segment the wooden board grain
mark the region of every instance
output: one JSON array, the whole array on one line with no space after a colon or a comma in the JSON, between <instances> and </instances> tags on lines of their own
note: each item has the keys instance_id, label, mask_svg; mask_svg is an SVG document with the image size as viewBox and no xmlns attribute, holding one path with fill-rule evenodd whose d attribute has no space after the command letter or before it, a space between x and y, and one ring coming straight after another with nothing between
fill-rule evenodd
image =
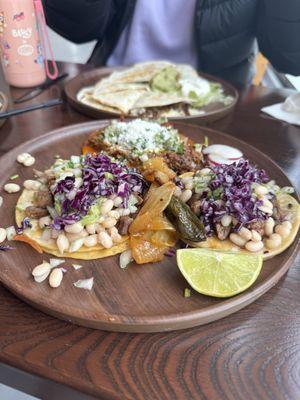
<instances>
[{"instance_id":1,"label":"wooden board grain","mask_svg":"<svg viewBox=\"0 0 300 400\"><path fill-rule=\"evenodd\" d=\"M125 270L118 268L118 256L100 260L80 262L85 268L74 272L69 259L66 265L70 271L66 273L60 288L52 290L46 282L37 285L32 279L31 270L44 259L49 259L48 255L41 256L25 244L15 243L14 250L1 254L0 281L23 300L49 314L85 326L112 331L133 332L154 332L188 328L222 318L244 307L256 299L276 284L289 268L297 252L297 241L281 255L264 263L263 269L256 283L247 291L230 299L221 300L203 296L194 292L189 299L183 298L183 291L187 284L177 268L175 258L166 257L163 262L141 266L133 265ZM17 154L27 151L36 157L35 169L43 170L53 162L53 156L59 154L64 157L79 153L81 144L90 132L106 125L109 121L96 121L62 128L21 145L4 156L0 161L1 178L0 183L1 188L8 181L10 176L17 173L21 176L18 183L32 176L32 170L21 166L15 162ZM245 156L264 169L282 186L290 185L289 180L275 163L261 152L243 142L217 131L181 123L174 123L176 127L196 141L202 142L204 136L208 136L211 143L219 143L230 144L239 148L244 152ZM19 194L7 194L2 192L4 204L1 210L1 226L8 226L14 224L14 206ZM80 278L95 277L94 289L90 292L78 289L72 284Z\"/></svg>"},{"instance_id":2,"label":"wooden board grain","mask_svg":"<svg viewBox=\"0 0 300 400\"><path fill-rule=\"evenodd\" d=\"M124 69L124 67L115 67L111 68L107 67L100 68L82 72L74 78L68 81L65 86L65 92L68 102L78 111L93 118L115 118L121 115L119 114L100 110L88 105L84 104L77 100L77 94L82 88L95 85L100 80L106 77L115 71ZM185 121L189 123L206 124L210 123L224 117L234 109L238 99L238 93L232 85L225 81L217 77L202 73L199 73L200 76L214 82L218 82L222 85L226 96L232 96L233 100L231 104L225 106L225 105L219 102L216 102L209 104L201 109L204 113L192 116L167 118L171 121Z\"/></svg>"}]
</instances>

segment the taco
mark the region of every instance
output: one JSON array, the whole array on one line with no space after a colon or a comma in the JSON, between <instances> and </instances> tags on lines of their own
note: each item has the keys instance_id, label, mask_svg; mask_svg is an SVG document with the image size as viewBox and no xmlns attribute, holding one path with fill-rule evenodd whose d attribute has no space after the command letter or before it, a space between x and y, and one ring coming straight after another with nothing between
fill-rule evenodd
<instances>
[{"instance_id":1,"label":"taco","mask_svg":"<svg viewBox=\"0 0 300 400\"><path fill-rule=\"evenodd\" d=\"M202 158L201 145L195 145L192 140L183 135L176 129L168 124L161 124L157 122L138 119L130 121L112 121L111 124L103 129L92 132L84 144L83 149L87 149L94 152L104 151L113 156L119 158L125 158L135 167L143 167L148 173L151 168L150 160L156 157L162 158L165 163L174 173L181 174L188 171L193 171L202 167ZM155 170L162 170L163 167L160 169L156 160Z\"/></svg>"},{"instance_id":2,"label":"taco","mask_svg":"<svg viewBox=\"0 0 300 400\"><path fill-rule=\"evenodd\" d=\"M24 182L25 188L17 202L16 211L16 222L19 227L19 234L14 239L28 242L36 249L54 255L86 260L106 257L123 252L129 247L128 229L135 215L143 202L143 196L147 187L145 179L134 169L130 168L125 164L104 154L92 155L88 154L84 156L73 156L68 160L57 159L50 169L43 172L36 172L37 180Z\"/></svg>"},{"instance_id":3,"label":"taco","mask_svg":"<svg viewBox=\"0 0 300 400\"><path fill-rule=\"evenodd\" d=\"M296 238L300 223L300 206L296 199L290 195L294 189L290 187L280 188L274 181L270 181L265 171L250 164L248 160L242 159L229 165L212 165L196 172L187 173L180 176L176 181L177 188L167 209L168 217L175 225L182 240L192 247L201 247L225 251L250 252L263 255L264 260L281 253L291 245ZM204 230L207 239L195 236ZM195 227L195 217L200 225L197 229L192 230L191 227Z\"/></svg>"}]
</instances>

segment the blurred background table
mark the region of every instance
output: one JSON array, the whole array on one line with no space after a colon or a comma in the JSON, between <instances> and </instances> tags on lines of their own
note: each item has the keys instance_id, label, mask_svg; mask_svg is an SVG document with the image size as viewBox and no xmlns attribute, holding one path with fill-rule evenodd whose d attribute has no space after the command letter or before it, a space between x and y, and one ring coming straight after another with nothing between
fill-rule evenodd
<instances>
[{"instance_id":1,"label":"blurred background table","mask_svg":"<svg viewBox=\"0 0 300 400\"><path fill-rule=\"evenodd\" d=\"M0 382L21 390L43 399L86 399L95 397L102 399L169 399L248 399L300 399L300 263L298 258L286 276L273 288L253 304L233 315L208 325L183 331L153 334L127 334L103 332L76 326L48 316L28 306L0 286ZM222 130L251 144L267 154L278 163L299 190L300 186L300 128L273 119L259 112L263 106L282 101L292 92L288 90L269 89L258 85L239 89L240 99L235 111L227 117L212 124L212 128ZM86 121L88 118L76 112L68 104L48 109L36 111L9 119L0 130L0 156L19 144L59 127ZM19 106L34 104L60 96L63 83L50 88L37 98ZM89 67L70 63L60 63L60 71L69 73L71 77ZM19 96L25 91L18 89L11 89L12 98Z\"/></svg>"}]
</instances>

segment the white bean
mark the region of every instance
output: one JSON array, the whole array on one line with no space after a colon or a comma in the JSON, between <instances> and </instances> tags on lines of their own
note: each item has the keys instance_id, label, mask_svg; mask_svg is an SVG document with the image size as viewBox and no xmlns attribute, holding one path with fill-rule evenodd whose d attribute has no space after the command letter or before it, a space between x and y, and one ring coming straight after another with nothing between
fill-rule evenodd
<instances>
[{"instance_id":1,"label":"white bean","mask_svg":"<svg viewBox=\"0 0 300 400\"><path fill-rule=\"evenodd\" d=\"M102 223L102 226L105 228L110 228L116 225L117 221L115 218L107 217L109 218L105 219Z\"/></svg>"},{"instance_id":2,"label":"white bean","mask_svg":"<svg viewBox=\"0 0 300 400\"><path fill-rule=\"evenodd\" d=\"M46 274L47 272L49 273L52 267L51 266L48 262L43 262L43 263L35 267L32 271L32 275L35 276L40 276Z\"/></svg>"},{"instance_id":3,"label":"white bean","mask_svg":"<svg viewBox=\"0 0 300 400\"><path fill-rule=\"evenodd\" d=\"M275 232L278 234L284 239L288 237L291 231L290 229L285 226L281 225L277 225L275 228Z\"/></svg>"},{"instance_id":4,"label":"white bean","mask_svg":"<svg viewBox=\"0 0 300 400\"><path fill-rule=\"evenodd\" d=\"M256 231L255 230L251 230L252 238L251 240L254 242L260 242L262 239L261 235Z\"/></svg>"},{"instance_id":5,"label":"white bean","mask_svg":"<svg viewBox=\"0 0 300 400\"><path fill-rule=\"evenodd\" d=\"M64 229L66 231L64 232L76 234L80 233L83 229L84 229L81 223L80 222L76 222L76 223L70 225L66 225Z\"/></svg>"},{"instance_id":6,"label":"white bean","mask_svg":"<svg viewBox=\"0 0 300 400\"><path fill-rule=\"evenodd\" d=\"M193 181L193 177L191 176L184 176L186 177L182 177L181 180L184 185L186 185L188 183Z\"/></svg>"},{"instance_id":7,"label":"white bean","mask_svg":"<svg viewBox=\"0 0 300 400\"><path fill-rule=\"evenodd\" d=\"M245 246L246 249L251 252L257 252L263 249L264 245L262 241L250 241L246 243Z\"/></svg>"},{"instance_id":8,"label":"white bean","mask_svg":"<svg viewBox=\"0 0 300 400\"><path fill-rule=\"evenodd\" d=\"M32 166L35 162L35 158L31 156L29 157L28 157L24 160L23 165L27 167Z\"/></svg>"},{"instance_id":9,"label":"white bean","mask_svg":"<svg viewBox=\"0 0 300 400\"><path fill-rule=\"evenodd\" d=\"M180 196L180 200L185 203L192 197L192 191L189 189L185 189L187 190L184 190Z\"/></svg>"},{"instance_id":10,"label":"white bean","mask_svg":"<svg viewBox=\"0 0 300 400\"><path fill-rule=\"evenodd\" d=\"M275 224L275 222L273 218L271 217L269 217L266 221L264 228L264 231L266 236L270 236L273 232Z\"/></svg>"},{"instance_id":11,"label":"white bean","mask_svg":"<svg viewBox=\"0 0 300 400\"><path fill-rule=\"evenodd\" d=\"M108 213L110 211L111 211L114 205L114 201L111 199L106 199L101 208L101 213L104 215Z\"/></svg>"},{"instance_id":12,"label":"white bean","mask_svg":"<svg viewBox=\"0 0 300 400\"><path fill-rule=\"evenodd\" d=\"M254 189L255 193L259 196L263 196L267 194L268 193L268 189L265 187L261 185L257 185Z\"/></svg>"},{"instance_id":13,"label":"white bean","mask_svg":"<svg viewBox=\"0 0 300 400\"><path fill-rule=\"evenodd\" d=\"M94 229L96 229L96 233L99 233L105 231L105 229L102 225L98 224L96 224L96 228Z\"/></svg>"},{"instance_id":14,"label":"white bean","mask_svg":"<svg viewBox=\"0 0 300 400\"><path fill-rule=\"evenodd\" d=\"M98 234L98 239L100 244L105 248L111 248L113 245L112 239L107 232L103 231Z\"/></svg>"},{"instance_id":15,"label":"white bean","mask_svg":"<svg viewBox=\"0 0 300 400\"><path fill-rule=\"evenodd\" d=\"M83 241L84 246L88 247L92 247L97 245L98 241L98 237L97 234L92 234L94 235L90 235L84 239L84 243Z\"/></svg>"},{"instance_id":16,"label":"white bean","mask_svg":"<svg viewBox=\"0 0 300 400\"><path fill-rule=\"evenodd\" d=\"M227 227L231 224L232 220L232 217L229 215L224 215L221 219L221 223L223 227Z\"/></svg>"},{"instance_id":17,"label":"white bean","mask_svg":"<svg viewBox=\"0 0 300 400\"><path fill-rule=\"evenodd\" d=\"M7 240L9 241L13 240L13 239L16 234L16 230L14 226L10 226L6 228L6 232Z\"/></svg>"},{"instance_id":18,"label":"white bean","mask_svg":"<svg viewBox=\"0 0 300 400\"><path fill-rule=\"evenodd\" d=\"M116 210L112 210L106 214L110 217L117 219L121 216L120 215L118 211Z\"/></svg>"},{"instance_id":19,"label":"white bean","mask_svg":"<svg viewBox=\"0 0 300 400\"><path fill-rule=\"evenodd\" d=\"M57 268L53 269L50 275L49 280L49 284L52 288L56 288L59 287L62 281L63 277L63 272L61 268Z\"/></svg>"},{"instance_id":20,"label":"white bean","mask_svg":"<svg viewBox=\"0 0 300 400\"><path fill-rule=\"evenodd\" d=\"M85 226L86 231L90 234L91 234L91 235L96 233L96 224L89 224Z\"/></svg>"},{"instance_id":21,"label":"white bean","mask_svg":"<svg viewBox=\"0 0 300 400\"><path fill-rule=\"evenodd\" d=\"M117 207L121 205L123 201L123 199L119 196L118 196L112 201L114 202L114 206Z\"/></svg>"},{"instance_id":22,"label":"white bean","mask_svg":"<svg viewBox=\"0 0 300 400\"><path fill-rule=\"evenodd\" d=\"M127 216L131 214L129 213L131 213L129 208L123 209L125 208L121 208L117 211L119 211L120 216Z\"/></svg>"},{"instance_id":23,"label":"white bean","mask_svg":"<svg viewBox=\"0 0 300 400\"><path fill-rule=\"evenodd\" d=\"M245 245L247 241L243 238L237 234L235 233L231 233L229 237L232 242L240 247L246 246Z\"/></svg>"},{"instance_id":24,"label":"white bean","mask_svg":"<svg viewBox=\"0 0 300 400\"><path fill-rule=\"evenodd\" d=\"M251 231L248 229L244 227L242 227L238 233L243 239L247 241L251 240L252 236Z\"/></svg>"},{"instance_id":25,"label":"white bean","mask_svg":"<svg viewBox=\"0 0 300 400\"><path fill-rule=\"evenodd\" d=\"M2 228L0 228L0 243L4 242L4 241L6 238L7 234L6 229Z\"/></svg>"},{"instance_id":26,"label":"white bean","mask_svg":"<svg viewBox=\"0 0 300 400\"><path fill-rule=\"evenodd\" d=\"M281 245L282 239L280 235L276 233L272 233L269 238L265 240L266 247L269 249L276 249L277 247Z\"/></svg>"},{"instance_id":27,"label":"white bean","mask_svg":"<svg viewBox=\"0 0 300 400\"><path fill-rule=\"evenodd\" d=\"M22 153L17 156L17 161L22 164L24 163L25 159L27 159L27 158L32 156L28 153Z\"/></svg>"},{"instance_id":28,"label":"white bean","mask_svg":"<svg viewBox=\"0 0 300 400\"><path fill-rule=\"evenodd\" d=\"M45 274L37 276L34 276L34 281L38 283L40 283L44 281L48 276L50 272L50 270L48 270Z\"/></svg>"},{"instance_id":29,"label":"white bean","mask_svg":"<svg viewBox=\"0 0 300 400\"><path fill-rule=\"evenodd\" d=\"M67 237L62 233L60 234L59 234L56 242L59 250L60 254L63 254L69 247L69 241Z\"/></svg>"},{"instance_id":30,"label":"white bean","mask_svg":"<svg viewBox=\"0 0 300 400\"><path fill-rule=\"evenodd\" d=\"M85 239L84 238L80 238L75 240L70 244L69 248L69 252L75 252L79 250L83 245Z\"/></svg>"},{"instance_id":31,"label":"white bean","mask_svg":"<svg viewBox=\"0 0 300 400\"><path fill-rule=\"evenodd\" d=\"M126 250L120 254L119 264L122 269L126 268L129 263L133 261L132 253L130 249L128 250Z\"/></svg>"},{"instance_id":32,"label":"white bean","mask_svg":"<svg viewBox=\"0 0 300 400\"><path fill-rule=\"evenodd\" d=\"M3 203L3 199L1 195L0 197L0 207L1 207Z\"/></svg>"},{"instance_id":33,"label":"white bean","mask_svg":"<svg viewBox=\"0 0 300 400\"><path fill-rule=\"evenodd\" d=\"M50 216L45 216L40 218L38 223L40 228L43 229L45 227L50 225L51 224L51 220Z\"/></svg>"},{"instance_id":34,"label":"white bean","mask_svg":"<svg viewBox=\"0 0 300 400\"><path fill-rule=\"evenodd\" d=\"M263 205L268 208L273 209L273 203L269 200L267 198L263 198L262 201L263 201Z\"/></svg>"},{"instance_id":35,"label":"white bean","mask_svg":"<svg viewBox=\"0 0 300 400\"><path fill-rule=\"evenodd\" d=\"M4 185L4 190L8 193L16 193L20 191L20 186L17 184L13 183L9 183Z\"/></svg>"},{"instance_id":36,"label":"white bean","mask_svg":"<svg viewBox=\"0 0 300 400\"><path fill-rule=\"evenodd\" d=\"M263 205L262 205L258 207L259 210L266 214L270 214L271 215L273 214L273 210L269 207L267 207Z\"/></svg>"},{"instance_id":37,"label":"white bean","mask_svg":"<svg viewBox=\"0 0 300 400\"><path fill-rule=\"evenodd\" d=\"M180 197L180 196L182 192L181 188L178 186L177 185L174 192L174 196L179 197Z\"/></svg>"},{"instance_id":38,"label":"white bean","mask_svg":"<svg viewBox=\"0 0 300 400\"><path fill-rule=\"evenodd\" d=\"M194 185L193 181L190 181L185 184L185 189L192 190L194 186Z\"/></svg>"},{"instance_id":39,"label":"white bean","mask_svg":"<svg viewBox=\"0 0 300 400\"><path fill-rule=\"evenodd\" d=\"M113 242L116 243L120 243L123 239L121 235L119 233L117 228L115 227L113 227L109 229L109 233L111 237Z\"/></svg>"},{"instance_id":40,"label":"white bean","mask_svg":"<svg viewBox=\"0 0 300 400\"><path fill-rule=\"evenodd\" d=\"M87 231L84 228L81 232L77 233L66 233L66 236L70 242L72 242L78 239L87 237L88 235Z\"/></svg>"},{"instance_id":41,"label":"white bean","mask_svg":"<svg viewBox=\"0 0 300 400\"><path fill-rule=\"evenodd\" d=\"M45 274L50 272L51 268L51 266L48 262L44 261L43 262L43 263L36 266L32 271L33 278L34 277L41 276Z\"/></svg>"},{"instance_id":42,"label":"white bean","mask_svg":"<svg viewBox=\"0 0 300 400\"><path fill-rule=\"evenodd\" d=\"M42 183L36 180L25 180L23 184L24 188L28 190L35 190L33 191L39 190L42 184L40 184Z\"/></svg>"},{"instance_id":43,"label":"white bean","mask_svg":"<svg viewBox=\"0 0 300 400\"><path fill-rule=\"evenodd\" d=\"M200 176L204 176L209 174L210 172L211 174L211 169L207 168L204 168L199 171Z\"/></svg>"},{"instance_id":44,"label":"white bean","mask_svg":"<svg viewBox=\"0 0 300 400\"><path fill-rule=\"evenodd\" d=\"M283 226L291 230L292 228L292 223L289 221L285 221L282 223L282 227Z\"/></svg>"}]
</instances>

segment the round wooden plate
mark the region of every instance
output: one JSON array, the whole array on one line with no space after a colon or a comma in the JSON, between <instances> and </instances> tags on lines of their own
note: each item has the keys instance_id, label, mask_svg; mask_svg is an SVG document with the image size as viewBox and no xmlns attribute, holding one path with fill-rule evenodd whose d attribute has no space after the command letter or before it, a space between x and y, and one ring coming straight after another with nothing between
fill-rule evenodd
<instances>
[{"instance_id":1,"label":"round wooden plate","mask_svg":"<svg viewBox=\"0 0 300 400\"><path fill-rule=\"evenodd\" d=\"M95 85L98 81L115 71L124 69L124 67L112 68L104 67L81 73L74 78L67 82L64 88L68 102L78 111L93 118L101 119L108 118L117 118L121 114L99 110L91 106L84 104L77 100L77 93L84 87ZM171 121L185 121L190 123L205 124L210 123L223 117L230 113L236 105L238 98L238 93L232 85L221 79L201 72L199 75L211 81L218 82L223 86L225 95L232 96L233 100L231 104L226 106L219 102L212 103L202 108L205 113L193 116L167 118Z\"/></svg>"},{"instance_id":2,"label":"round wooden plate","mask_svg":"<svg viewBox=\"0 0 300 400\"><path fill-rule=\"evenodd\" d=\"M33 280L31 274L33 267L50 258L47 254L41 255L25 244L17 242L11 242L16 249L0 253L0 280L10 290L23 300L49 314L84 326L113 331L132 332L152 332L182 329L207 323L224 317L248 305L272 287L286 272L292 263L297 251L297 240L289 249L280 255L264 263L261 274L253 286L245 292L230 299L217 299L204 296L193 292L190 298L183 298L183 291L188 285L177 268L175 257L165 257L163 262L141 266L131 265L125 270L120 269L117 256L95 261L74 261L83 265L82 269L75 271L71 265L72 260L68 259L66 263L67 272L59 288L51 289L46 281L38 285ZM36 159L35 169L44 170L53 163L53 156L58 154L66 158L73 154L79 154L81 145L89 133L95 129L104 127L109 121L95 121L59 129L19 146L0 159L1 187L8 181L11 175L19 174L20 178L15 182L21 184L24 179L32 178L32 168L24 168L15 161L19 153L28 152L34 155ZM262 153L249 145L223 133L205 128L176 122L175 126L196 142L202 142L205 135L209 137L210 143L221 143L233 145L241 149L248 158L261 167L266 169L270 177L283 186L292 184L275 163ZM8 194L2 191L4 204L0 210L1 225L6 227L14 224L15 205L19 194ZM73 287L73 281L94 276L94 286L91 292Z\"/></svg>"}]
</instances>

